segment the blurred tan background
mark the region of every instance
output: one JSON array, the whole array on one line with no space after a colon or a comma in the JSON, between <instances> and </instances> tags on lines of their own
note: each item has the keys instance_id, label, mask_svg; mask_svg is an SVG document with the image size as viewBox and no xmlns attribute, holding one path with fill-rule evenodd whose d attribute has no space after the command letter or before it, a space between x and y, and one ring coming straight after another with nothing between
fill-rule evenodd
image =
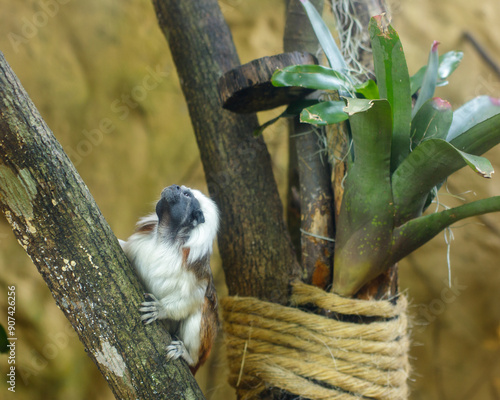
<instances>
[{"instance_id":1,"label":"blurred tan background","mask_svg":"<svg viewBox=\"0 0 500 400\"><path fill-rule=\"evenodd\" d=\"M206 190L203 172L186 107L166 42L157 26L153 8L149 0L36 0L0 0L0 48L50 127L71 158L118 237L125 238L130 234L138 217L150 211L163 186L178 183ZM413 320L412 377L412 399L500 399L500 214L468 220L453 228L450 252L452 288L448 288L447 246L443 234L401 263L401 288L409 295ZM5 378L0 381L0 398L33 399L112 399L111 392L84 350L32 263L15 240L5 219L0 217L0 323L6 324L7 285L15 285L17 296L16 312L18 341L16 366L19 372L15 394L8 393ZM437 95L448 99L455 108L476 95L483 94L500 97L500 76L486 64L463 34L468 31L483 45L496 63L500 65L500 4L497 0L471 1L459 0L404 0L392 2L393 24L402 38L411 74L425 63L433 39L441 41L440 53L456 49L465 51L464 61L447 86L438 90ZM283 0L222 0L220 5L230 25L242 62L282 52L284 9ZM462 170L449 180L448 191L442 190L439 201L448 207L467 200L500 194L500 177L487 181L476 176L470 170ZM197 377L208 399L233 399L225 381L224 356L220 343L210 360ZM273 159L276 177L282 195L286 184L287 144L283 122L264 132ZM220 293L224 293L224 280L216 255L213 266ZM500 147L487 154L496 169L500 171L500 152ZM0 356L1 376L7 372L6 356ZM264 121L280 112L276 110L259 116Z\"/></svg>"}]
</instances>

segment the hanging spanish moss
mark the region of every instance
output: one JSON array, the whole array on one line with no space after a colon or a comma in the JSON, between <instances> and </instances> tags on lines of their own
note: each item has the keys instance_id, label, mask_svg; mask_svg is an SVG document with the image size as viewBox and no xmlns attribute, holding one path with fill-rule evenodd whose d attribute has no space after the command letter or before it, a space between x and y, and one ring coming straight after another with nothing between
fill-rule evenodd
<instances>
[{"instance_id":1,"label":"hanging spanish moss","mask_svg":"<svg viewBox=\"0 0 500 400\"><path fill-rule=\"evenodd\" d=\"M362 2L354 0L332 0L331 3L333 13L337 22L337 28L341 52L350 70L351 77L356 83L360 83L374 76L371 58L371 51L369 34L367 28L369 20L372 15L380 14L383 10L381 6L376 1L372 2Z\"/></svg>"}]
</instances>

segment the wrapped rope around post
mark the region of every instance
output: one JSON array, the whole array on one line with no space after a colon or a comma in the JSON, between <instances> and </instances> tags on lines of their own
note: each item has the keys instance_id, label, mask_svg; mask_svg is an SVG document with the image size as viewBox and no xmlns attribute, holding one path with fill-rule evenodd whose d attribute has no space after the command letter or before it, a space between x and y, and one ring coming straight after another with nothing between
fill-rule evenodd
<instances>
[{"instance_id":1,"label":"wrapped rope around post","mask_svg":"<svg viewBox=\"0 0 500 400\"><path fill-rule=\"evenodd\" d=\"M292 286L291 306L289 307L263 301L249 297L225 297L221 302L223 312L225 337L230 371L229 381L237 390L240 399L251 399L270 387L276 387L304 398L349 400L358 399L403 400L408 397L407 379L410 369L408 361L409 340L407 335L406 298L400 294L395 301L371 301L345 298L297 281ZM305 311L299 308L313 306L342 317L334 319ZM353 316L365 317L369 322L345 322L344 318L351 321Z\"/></svg>"}]
</instances>

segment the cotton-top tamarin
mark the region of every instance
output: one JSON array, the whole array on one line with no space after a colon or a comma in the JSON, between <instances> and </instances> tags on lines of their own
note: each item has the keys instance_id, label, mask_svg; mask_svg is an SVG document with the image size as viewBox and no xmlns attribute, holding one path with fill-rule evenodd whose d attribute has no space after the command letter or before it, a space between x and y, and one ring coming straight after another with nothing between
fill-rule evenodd
<instances>
[{"instance_id":1,"label":"cotton-top tamarin","mask_svg":"<svg viewBox=\"0 0 500 400\"><path fill-rule=\"evenodd\" d=\"M134 233L126 242L121 241L122 248L140 276L148 291L145 295L146 299L140 306L141 318L146 325L158 319L165 319L171 335L179 339L173 341L167 348L167 358L172 359L183 358L188 363L193 374L206 361L216 336L218 328L217 298L210 266L210 257L219 222L218 210L214 202L200 192L183 186L172 185L164 189L156 206L156 212L139 220Z\"/></svg>"}]
</instances>

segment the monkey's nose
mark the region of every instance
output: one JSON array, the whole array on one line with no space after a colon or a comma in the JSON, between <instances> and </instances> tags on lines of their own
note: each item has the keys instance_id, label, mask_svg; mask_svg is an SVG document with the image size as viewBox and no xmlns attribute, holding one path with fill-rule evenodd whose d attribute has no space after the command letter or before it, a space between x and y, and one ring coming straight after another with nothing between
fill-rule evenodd
<instances>
[{"instance_id":1,"label":"monkey's nose","mask_svg":"<svg viewBox=\"0 0 500 400\"><path fill-rule=\"evenodd\" d=\"M172 185L171 185L164 189L164 191L179 192L181 189L182 188L178 185L174 185L176 184Z\"/></svg>"}]
</instances>

